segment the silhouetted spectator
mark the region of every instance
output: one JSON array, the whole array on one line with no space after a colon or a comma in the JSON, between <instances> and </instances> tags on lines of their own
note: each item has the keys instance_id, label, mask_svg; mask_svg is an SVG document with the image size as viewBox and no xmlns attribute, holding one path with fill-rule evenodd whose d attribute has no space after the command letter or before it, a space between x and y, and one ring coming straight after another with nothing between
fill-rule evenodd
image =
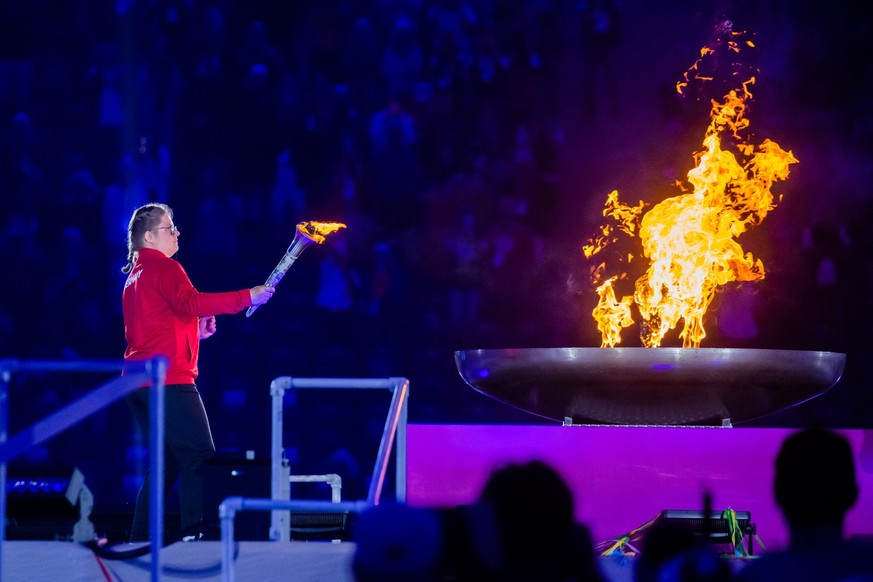
<instances>
[{"instance_id":1,"label":"silhouetted spectator","mask_svg":"<svg viewBox=\"0 0 873 582\"><path fill-rule=\"evenodd\" d=\"M327 332L325 339L336 345L350 346L354 341L354 333L358 320L358 310L362 297L362 289L365 283L361 273L353 260L347 238L342 233L332 236L331 245L326 248L319 270L315 302L319 316L323 322L324 328Z\"/></svg>"},{"instance_id":2,"label":"silhouetted spectator","mask_svg":"<svg viewBox=\"0 0 873 582\"><path fill-rule=\"evenodd\" d=\"M488 268L487 244L480 232L482 230L472 213L466 212L459 219L460 225L444 239L445 253L452 261L452 273L446 289L449 307L449 323L454 327L466 330L479 322L482 299L482 288Z\"/></svg>"},{"instance_id":3,"label":"silhouetted spectator","mask_svg":"<svg viewBox=\"0 0 873 582\"><path fill-rule=\"evenodd\" d=\"M844 517L856 502L858 495L853 454L849 442L839 434L821 429L807 429L788 436L777 455L774 491L776 501L789 527L790 537L789 547L784 551L767 554L753 562L740 572L739 579L744 582L769 581L780 579L794 582L863 581L873 580L873 548L870 544L844 539Z\"/></svg>"},{"instance_id":4,"label":"silhouetted spectator","mask_svg":"<svg viewBox=\"0 0 873 582\"><path fill-rule=\"evenodd\" d=\"M664 581L689 582L729 582L733 577L733 569L727 560L722 558L706 534L701 535L687 524L659 518L646 532L641 553L634 566L634 582L660 582ZM705 512L710 513L711 500L708 495L705 501ZM708 529L704 519L704 532Z\"/></svg>"},{"instance_id":5,"label":"silhouetted spectator","mask_svg":"<svg viewBox=\"0 0 873 582\"><path fill-rule=\"evenodd\" d=\"M198 279L204 281L204 286L218 283L223 273L236 269L240 263L244 237L243 227L246 209L243 198L231 189L227 175L228 168L220 163L219 159L209 159L202 164L198 177L199 204L196 209L194 221L199 224L212 224L221 225L220 229L213 230L205 229L195 232L188 243L199 258L199 264L195 267Z\"/></svg>"},{"instance_id":6,"label":"silhouetted spectator","mask_svg":"<svg viewBox=\"0 0 873 582\"><path fill-rule=\"evenodd\" d=\"M733 578L733 572L727 561L719 556L713 548L704 542L700 542L691 549L665 565L661 570L659 580L666 580L680 582L730 582Z\"/></svg>"},{"instance_id":7,"label":"silhouetted spectator","mask_svg":"<svg viewBox=\"0 0 873 582\"><path fill-rule=\"evenodd\" d=\"M381 65L379 41L375 30L369 18L360 17L355 22L350 33L350 39L345 44L342 62L342 76L349 88L352 103L358 112L364 116L369 115L376 109L379 98L382 94L382 85L380 81Z\"/></svg>"},{"instance_id":8,"label":"silhouetted spectator","mask_svg":"<svg viewBox=\"0 0 873 582\"><path fill-rule=\"evenodd\" d=\"M366 315L375 329L372 330L374 340L391 341L396 341L396 335L402 322L403 308L403 300L405 295L402 266L399 262L394 249L388 243L379 243L373 246L371 254L372 258L366 279L367 286L364 299Z\"/></svg>"},{"instance_id":9,"label":"silhouetted spectator","mask_svg":"<svg viewBox=\"0 0 873 582\"><path fill-rule=\"evenodd\" d=\"M575 521L573 495L560 475L548 465L540 461L533 461L523 464L511 465L493 472L480 495L480 501L493 509L503 559L497 579L504 581L600 581L601 577L594 560L593 546L588 528Z\"/></svg>"},{"instance_id":10,"label":"silhouetted spectator","mask_svg":"<svg viewBox=\"0 0 873 582\"><path fill-rule=\"evenodd\" d=\"M808 293L810 305L826 305L832 302L849 304L855 300L858 292L854 284L846 284L849 274L855 272L856 266L851 255L851 242L848 237L848 231L842 226L817 224L804 233L803 251L802 256L805 262L804 273L804 285ZM842 311L834 311L829 313L813 313L807 324L823 344L830 349L847 349L845 343L848 338L844 337L847 322Z\"/></svg>"},{"instance_id":11,"label":"silhouetted spectator","mask_svg":"<svg viewBox=\"0 0 873 582\"><path fill-rule=\"evenodd\" d=\"M586 115L590 118L597 117L605 105L614 116L618 113L620 93L617 77L618 67L616 63L616 54L620 39L621 26L619 20L619 3L612 0L593 0L589 2L579 2L579 8L582 24L582 31L584 68L583 75L584 81L582 97Z\"/></svg>"},{"instance_id":12,"label":"silhouetted spectator","mask_svg":"<svg viewBox=\"0 0 873 582\"><path fill-rule=\"evenodd\" d=\"M271 193L268 219L272 222L274 227L286 230L290 221L302 219L306 215L307 207L306 193L299 185L294 153L290 146L281 150L276 158L275 165L275 176Z\"/></svg>"},{"instance_id":13,"label":"silhouetted spectator","mask_svg":"<svg viewBox=\"0 0 873 582\"><path fill-rule=\"evenodd\" d=\"M429 29L431 49L435 52L450 52L458 56L470 57L472 51L472 45L469 32L478 24L478 20L473 3L462 0L439 0L433 3L427 8L426 19Z\"/></svg>"},{"instance_id":14,"label":"silhouetted spectator","mask_svg":"<svg viewBox=\"0 0 873 582\"><path fill-rule=\"evenodd\" d=\"M356 547L352 565L356 582L399 582L403 581L432 582L439 580L442 528L438 515L432 510L396 504L377 505L361 513L356 520L354 539Z\"/></svg>"},{"instance_id":15,"label":"silhouetted spectator","mask_svg":"<svg viewBox=\"0 0 873 582\"><path fill-rule=\"evenodd\" d=\"M4 17L0 20L0 118L4 119L10 114L29 107L34 72L33 51L36 41L35 27L37 20L37 8L32 3L3 2Z\"/></svg>"},{"instance_id":16,"label":"silhouetted spectator","mask_svg":"<svg viewBox=\"0 0 873 582\"><path fill-rule=\"evenodd\" d=\"M634 578L636 582L657 582L660 578L660 572L665 564L695 547L697 540L693 531L685 525L669 521L658 521L646 532L641 552L634 566Z\"/></svg>"},{"instance_id":17,"label":"silhouetted spectator","mask_svg":"<svg viewBox=\"0 0 873 582\"><path fill-rule=\"evenodd\" d=\"M422 75L423 67L423 57L417 41L414 28L412 22L403 16L396 20L387 45L382 55L382 71L385 81L385 93L391 98L412 91Z\"/></svg>"},{"instance_id":18,"label":"silhouetted spectator","mask_svg":"<svg viewBox=\"0 0 873 582\"><path fill-rule=\"evenodd\" d=\"M403 108L400 100L393 100L372 116L370 127L370 138L372 174L372 211L376 222L382 227L395 232L416 223L419 217L419 205L418 196L422 181L421 163L414 148L415 136L414 120Z\"/></svg>"},{"instance_id":19,"label":"silhouetted spectator","mask_svg":"<svg viewBox=\"0 0 873 582\"><path fill-rule=\"evenodd\" d=\"M45 149L44 133L37 125L31 115L20 111L9 120L3 120L3 157L0 161L2 172L0 184L12 191L7 204L14 203L12 210L21 209L24 201L31 203L36 202L35 197L41 197L45 195L47 171L44 167Z\"/></svg>"},{"instance_id":20,"label":"silhouetted spectator","mask_svg":"<svg viewBox=\"0 0 873 582\"><path fill-rule=\"evenodd\" d=\"M95 281L105 281L98 274L99 262L95 260L95 249L88 241L82 228L74 225L63 229L55 244L58 249L51 273L46 274L42 283L42 303L44 307L34 319L40 327L53 329L54 333L46 335L44 342L49 351L46 356L69 358L88 357L97 358L105 348L105 339L111 332L107 319L107 310L102 308L104 299L103 292L92 287Z\"/></svg>"}]
</instances>

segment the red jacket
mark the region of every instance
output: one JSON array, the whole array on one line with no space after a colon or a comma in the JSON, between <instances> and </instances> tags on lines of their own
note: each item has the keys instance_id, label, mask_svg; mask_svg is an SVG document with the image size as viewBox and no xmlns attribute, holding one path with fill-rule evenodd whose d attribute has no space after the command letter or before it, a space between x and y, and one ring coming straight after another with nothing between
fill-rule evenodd
<instances>
[{"instance_id":1,"label":"red jacket","mask_svg":"<svg viewBox=\"0 0 873 582\"><path fill-rule=\"evenodd\" d=\"M177 261L156 250L145 248L140 250L125 284L122 296L122 305L126 339L128 346L124 354L124 360L140 360L163 354L169 359L165 383L170 384L193 384L198 374L199 334L198 318L211 315L236 313L252 305L249 289L222 293L202 293L196 290L183 268Z\"/></svg>"}]
</instances>

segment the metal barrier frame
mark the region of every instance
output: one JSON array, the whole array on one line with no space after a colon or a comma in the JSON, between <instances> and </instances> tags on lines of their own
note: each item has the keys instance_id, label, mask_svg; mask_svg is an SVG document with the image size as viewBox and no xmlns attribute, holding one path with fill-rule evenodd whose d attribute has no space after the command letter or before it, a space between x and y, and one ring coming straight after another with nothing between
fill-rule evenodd
<instances>
[{"instance_id":1,"label":"metal barrier frame","mask_svg":"<svg viewBox=\"0 0 873 582\"><path fill-rule=\"evenodd\" d=\"M234 539L234 520L237 512L245 510L274 511L281 510L287 513L293 511L307 513L318 513L336 511L361 512L373 505L366 501L340 502L316 501L301 501L232 497L228 497L219 506L219 514L221 526L221 542L222 546L221 559L222 582L234 582L235 578L233 549Z\"/></svg>"},{"instance_id":2,"label":"metal barrier frame","mask_svg":"<svg viewBox=\"0 0 873 582\"><path fill-rule=\"evenodd\" d=\"M341 502L342 479L340 475L332 473L331 474L315 475L291 475L288 480L292 483L325 483L329 485L331 489L331 501L335 503Z\"/></svg>"},{"instance_id":3,"label":"metal barrier frame","mask_svg":"<svg viewBox=\"0 0 873 582\"><path fill-rule=\"evenodd\" d=\"M407 449L406 444L409 380L401 376L384 379L354 378L296 378L284 376L275 378L271 383L270 390L272 401L271 474L271 499L279 504L272 511L269 538L273 541L290 541L290 511L298 508L307 507L306 503L323 503L290 500L290 469L283 449L283 402L285 391L291 389L388 389L393 393L370 483L365 506L379 504L392 448L396 439L396 498L398 502L406 502L406 490ZM346 502L318 506L329 508L324 511L343 511ZM299 504L286 507L280 504L289 502Z\"/></svg>"},{"instance_id":4,"label":"metal barrier frame","mask_svg":"<svg viewBox=\"0 0 873 582\"><path fill-rule=\"evenodd\" d=\"M6 517L6 463L30 448L55 436L121 398L146 384L150 384L150 466L155 478L151 480L150 494L151 581L160 580L161 565L159 551L163 544L163 510L164 506L163 483L164 455L164 388L167 358L159 356L138 362L125 362L92 360L74 361L24 361L11 359L0 361L0 580L3 579L2 559ZM79 399L18 433L8 440L8 394L13 374L32 372L112 372L123 370L124 374L98 387Z\"/></svg>"}]
</instances>

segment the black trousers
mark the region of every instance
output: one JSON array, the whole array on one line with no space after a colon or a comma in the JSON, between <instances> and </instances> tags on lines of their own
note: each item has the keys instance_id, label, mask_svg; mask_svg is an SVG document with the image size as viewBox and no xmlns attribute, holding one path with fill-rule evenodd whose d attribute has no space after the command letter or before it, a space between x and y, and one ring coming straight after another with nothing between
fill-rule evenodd
<instances>
[{"instance_id":1,"label":"black trousers","mask_svg":"<svg viewBox=\"0 0 873 582\"><path fill-rule=\"evenodd\" d=\"M201 470L202 463L214 453L215 449L206 412L196 385L165 385L165 415L164 490L165 500L178 478L181 526L183 532L200 524L203 519L203 478ZM137 497L131 536L131 541L145 541L149 539L149 493L151 481L154 477L150 467ZM126 399L145 437L145 442L149 443L149 389L136 390Z\"/></svg>"}]
</instances>

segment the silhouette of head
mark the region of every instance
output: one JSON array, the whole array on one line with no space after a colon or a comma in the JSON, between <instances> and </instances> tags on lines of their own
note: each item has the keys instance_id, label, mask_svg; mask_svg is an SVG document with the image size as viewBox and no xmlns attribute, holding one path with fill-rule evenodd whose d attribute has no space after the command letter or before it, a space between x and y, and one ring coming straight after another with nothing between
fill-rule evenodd
<instances>
[{"instance_id":1,"label":"silhouette of head","mask_svg":"<svg viewBox=\"0 0 873 582\"><path fill-rule=\"evenodd\" d=\"M481 494L481 501L491 506L498 529L504 557L504 565L515 579L528 579L533 575L542 580L560 579L565 581L576 567L571 557L575 553L573 547L576 536L572 493L562 478L554 469L539 460L522 464L510 465L494 472L490 477Z\"/></svg>"},{"instance_id":2,"label":"silhouette of head","mask_svg":"<svg viewBox=\"0 0 873 582\"><path fill-rule=\"evenodd\" d=\"M698 543L695 547L681 555L678 562L678 575L672 576L668 574L667 579L676 580L680 582L730 582L733 577L731 568L726 560L722 559L710 545L703 543Z\"/></svg>"},{"instance_id":3,"label":"silhouette of head","mask_svg":"<svg viewBox=\"0 0 873 582\"><path fill-rule=\"evenodd\" d=\"M398 582L408 580L426 582L438 580L440 556L442 551L442 527L437 512L428 509L411 507L401 504L385 504L376 506L361 513L357 520L354 537L356 548L352 564L355 579L359 582Z\"/></svg>"},{"instance_id":4,"label":"silhouette of head","mask_svg":"<svg viewBox=\"0 0 873 582\"><path fill-rule=\"evenodd\" d=\"M856 502L858 494L852 450L847 440L841 435L823 429L806 429L790 436L784 441L776 460L776 472L774 484L776 500L791 528L829 526L842 526L845 514Z\"/></svg>"},{"instance_id":5,"label":"silhouette of head","mask_svg":"<svg viewBox=\"0 0 873 582\"><path fill-rule=\"evenodd\" d=\"M692 529L688 526L670 521L660 521L653 524L644 537L641 555L635 564L635 579L639 582L650 582L658 580L660 575L660 569L668 562L695 548L698 541Z\"/></svg>"}]
</instances>

